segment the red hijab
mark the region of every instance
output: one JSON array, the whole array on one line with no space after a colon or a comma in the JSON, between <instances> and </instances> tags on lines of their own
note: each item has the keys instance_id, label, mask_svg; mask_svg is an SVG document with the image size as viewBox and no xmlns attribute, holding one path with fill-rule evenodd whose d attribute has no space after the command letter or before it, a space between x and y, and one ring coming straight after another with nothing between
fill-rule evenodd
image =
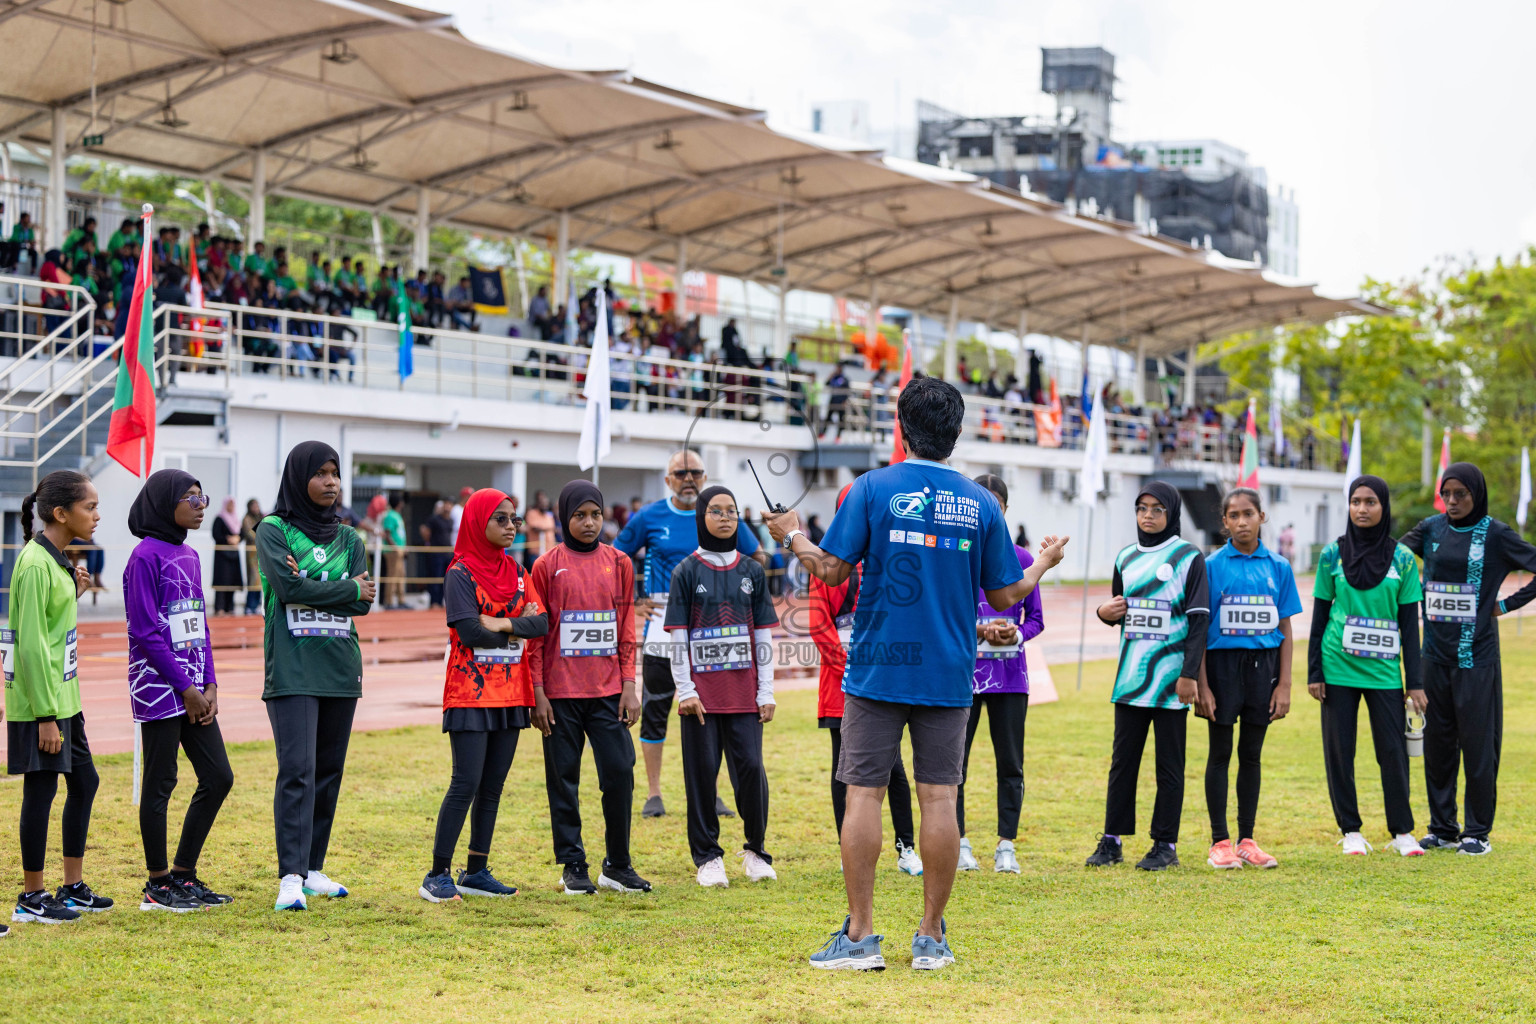
<instances>
[{"instance_id":1,"label":"red hijab","mask_svg":"<svg viewBox=\"0 0 1536 1024\"><path fill-rule=\"evenodd\" d=\"M466 502L451 564L463 564L469 569L475 581L493 601L511 601L517 594L520 572L517 562L503 549L488 541L485 534L491 515L502 502L509 500L509 496L499 490L488 488L473 492Z\"/></svg>"}]
</instances>

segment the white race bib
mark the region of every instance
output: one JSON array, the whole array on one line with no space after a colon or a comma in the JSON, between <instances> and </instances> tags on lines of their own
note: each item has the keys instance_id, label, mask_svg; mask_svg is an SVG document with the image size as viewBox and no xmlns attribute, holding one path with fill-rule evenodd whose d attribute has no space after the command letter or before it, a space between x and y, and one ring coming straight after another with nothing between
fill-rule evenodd
<instances>
[{"instance_id":1,"label":"white race bib","mask_svg":"<svg viewBox=\"0 0 1536 1024\"><path fill-rule=\"evenodd\" d=\"M835 617L835 623L840 643L846 652L851 644L855 617L853 613Z\"/></svg>"},{"instance_id":2,"label":"white race bib","mask_svg":"<svg viewBox=\"0 0 1536 1024\"><path fill-rule=\"evenodd\" d=\"M8 629L0 629L0 662L3 662L3 675L5 684L10 684L14 678L15 631Z\"/></svg>"},{"instance_id":3,"label":"white race bib","mask_svg":"<svg viewBox=\"0 0 1536 1024\"><path fill-rule=\"evenodd\" d=\"M1429 621L1440 622L1465 623L1475 622L1477 611L1477 587L1471 584L1456 584L1425 581L1424 586L1424 598L1425 616Z\"/></svg>"},{"instance_id":4,"label":"white race bib","mask_svg":"<svg viewBox=\"0 0 1536 1024\"><path fill-rule=\"evenodd\" d=\"M701 628L690 631L690 655L693 671L697 673L710 673L738 669L751 668L753 664L752 642L749 628L745 625Z\"/></svg>"},{"instance_id":5,"label":"white race bib","mask_svg":"<svg viewBox=\"0 0 1536 1024\"><path fill-rule=\"evenodd\" d=\"M286 618L290 634L295 637L351 637L351 621L350 617L302 605L291 604L286 606Z\"/></svg>"},{"instance_id":6,"label":"white race bib","mask_svg":"<svg viewBox=\"0 0 1536 1024\"><path fill-rule=\"evenodd\" d=\"M1022 633L1017 627L1018 623L1011 623L1015 626L1014 639L1011 644L996 645L978 637L977 648L977 658L984 660L993 660L1017 658L1022 652ZM978 624L985 624L1000 621L997 617L978 617Z\"/></svg>"},{"instance_id":7,"label":"white race bib","mask_svg":"<svg viewBox=\"0 0 1536 1024\"><path fill-rule=\"evenodd\" d=\"M559 647L561 657L593 657L617 655L617 631L616 612L612 610L600 611L568 611L561 612L559 627Z\"/></svg>"},{"instance_id":8,"label":"white race bib","mask_svg":"<svg viewBox=\"0 0 1536 1024\"><path fill-rule=\"evenodd\" d=\"M1271 596L1260 594L1228 594L1221 597L1219 626L1221 634L1227 636L1257 636L1270 633L1279 628L1278 608Z\"/></svg>"},{"instance_id":9,"label":"white race bib","mask_svg":"<svg viewBox=\"0 0 1536 1024\"><path fill-rule=\"evenodd\" d=\"M472 649L473 658L477 664L488 665L517 665L521 663L525 642L524 638L515 638L510 640L507 648L494 648Z\"/></svg>"},{"instance_id":10,"label":"white race bib","mask_svg":"<svg viewBox=\"0 0 1536 1024\"><path fill-rule=\"evenodd\" d=\"M203 599L188 599L171 603L166 609L166 614L171 636L171 645L174 650L184 650L205 645L207 637L206 619Z\"/></svg>"},{"instance_id":11,"label":"white race bib","mask_svg":"<svg viewBox=\"0 0 1536 1024\"><path fill-rule=\"evenodd\" d=\"M1401 644L1397 622L1391 620L1375 619L1353 616L1347 616L1342 634L1342 647L1346 653L1359 657L1382 659L1394 659L1398 657Z\"/></svg>"},{"instance_id":12,"label":"white race bib","mask_svg":"<svg viewBox=\"0 0 1536 1024\"><path fill-rule=\"evenodd\" d=\"M77 638L77 629L72 629L67 633L66 640L63 680L68 683L76 678L78 665Z\"/></svg>"},{"instance_id":13,"label":"white race bib","mask_svg":"<svg viewBox=\"0 0 1536 1024\"><path fill-rule=\"evenodd\" d=\"M1171 636L1173 629L1173 618L1170 602L1155 599L1127 598L1127 610L1123 621L1125 638L1133 640L1161 640Z\"/></svg>"}]
</instances>

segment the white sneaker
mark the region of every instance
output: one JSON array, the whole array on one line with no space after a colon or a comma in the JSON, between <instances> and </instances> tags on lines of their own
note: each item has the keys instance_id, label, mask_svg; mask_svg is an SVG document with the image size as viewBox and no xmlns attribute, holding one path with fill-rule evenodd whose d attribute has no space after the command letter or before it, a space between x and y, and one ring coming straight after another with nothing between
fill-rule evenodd
<instances>
[{"instance_id":1,"label":"white sneaker","mask_svg":"<svg viewBox=\"0 0 1536 1024\"><path fill-rule=\"evenodd\" d=\"M698 885L706 887L728 887L729 883L725 870L722 859L717 857L707 862L698 868L696 878Z\"/></svg>"},{"instance_id":2,"label":"white sneaker","mask_svg":"<svg viewBox=\"0 0 1536 1024\"><path fill-rule=\"evenodd\" d=\"M296 874L290 874L282 877L278 896L274 906L274 910L307 910L307 903L303 889L304 879Z\"/></svg>"},{"instance_id":3,"label":"white sneaker","mask_svg":"<svg viewBox=\"0 0 1536 1024\"><path fill-rule=\"evenodd\" d=\"M749 881L757 882L758 881L777 880L777 875L772 865L755 852L750 850L743 850L738 854L743 860L744 870Z\"/></svg>"},{"instance_id":4,"label":"white sneaker","mask_svg":"<svg viewBox=\"0 0 1536 1024\"><path fill-rule=\"evenodd\" d=\"M1347 855L1364 855L1374 850L1372 846L1358 831L1344 834L1342 839L1338 841L1342 846L1342 852Z\"/></svg>"},{"instance_id":5,"label":"white sneaker","mask_svg":"<svg viewBox=\"0 0 1536 1024\"><path fill-rule=\"evenodd\" d=\"M994 856L994 871L998 873L1010 873L1019 874L1021 869L1016 857L1013 842L1008 840L999 840Z\"/></svg>"},{"instance_id":6,"label":"white sneaker","mask_svg":"<svg viewBox=\"0 0 1536 1024\"><path fill-rule=\"evenodd\" d=\"M961 838L958 858L957 871L980 871L979 864L973 853L968 838Z\"/></svg>"},{"instance_id":7,"label":"white sneaker","mask_svg":"<svg viewBox=\"0 0 1536 1024\"><path fill-rule=\"evenodd\" d=\"M334 898L339 898L348 896L348 890L343 886L331 880L322 872L311 870L303 881L303 894L308 895L322 895Z\"/></svg>"},{"instance_id":8,"label":"white sneaker","mask_svg":"<svg viewBox=\"0 0 1536 1024\"><path fill-rule=\"evenodd\" d=\"M923 864L916 850L898 842L898 857L897 866L900 871L912 876L923 876Z\"/></svg>"},{"instance_id":9,"label":"white sneaker","mask_svg":"<svg viewBox=\"0 0 1536 1024\"><path fill-rule=\"evenodd\" d=\"M1425 852L1413 835L1409 833L1398 834L1388 845L1388 848L1394 850L1403 856L1422 856Z\"/></svg>"}]
</instances>

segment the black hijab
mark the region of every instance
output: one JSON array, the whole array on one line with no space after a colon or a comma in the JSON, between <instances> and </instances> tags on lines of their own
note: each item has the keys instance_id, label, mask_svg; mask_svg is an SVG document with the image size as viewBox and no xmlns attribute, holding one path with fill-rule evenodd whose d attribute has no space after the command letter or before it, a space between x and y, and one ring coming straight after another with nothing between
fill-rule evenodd
<instances>
[{"instance_id":1,"label":"black hijab","mask_svg":"<svg viewBox=\"0 0 1536 1024\"><path fill-rule=\"evenodd\" d=\"M1180 534L1182 501L1176 488L1166 482L1154 480L1144 485L1137 493L1138 500L1142 495L1152 496L1166 508L1166 527L1161 531L1154 534L1143 531L1138 524L1137 528L1138 542L1144 548L1156 547L1172 537Z\"/></svg>"},{"instance_id":2,"label":"black hijab","mask_svg":"<svg viewBox=\"0 0 1536 1024\"><path fill-rule=\"evenodd\" d=\"M1339 551L1345 577L1350 586L1358 591L1370 590L1383 582L1391 566L1397 544L1391 534L1391 515L1390 492L1384 479L1371 475L1362 475L1351 482L1348 493L1352 497L1356 490L1362 486L1369 487L1376 495L1382 507L1382 517L1377 525L1369 528L1359 528L1348 515L1346 530L1339 542Z\"/></svg>"},{"instance_id":3,"label":"black hijab","mask_svg":"<svg viewBox=\"0 0 1536 1024\"><path fill-rule=\"evenodd\" d=\"M1453 526L1462 527L1470 527L1475 525L1488 515L1487 489L1484 475L1473 463L1459 462L1448 466L1442 477L1442 488L1445 480L1454 479L1463 484L1470 491L1473 501L1473 511L1465 518L1450 521Z\"/></svg>"},{"instance_id":4,"label":"black hijab","mask_svg":"<svg viewBox=\"0 0 1536 1024\"><path fill-rule=\"evenodd\" d=\"M706 517L709 502L716 496L725 495L734 499L734 494L726 487L715 485L707 488L699 495L696 504L696 528L700 547L707 551L722 553L736 551L737 539L735 533L725 538L716 537L708 530ZM738 520L737 530L741 528Z\"/></svg>"},{"instance_id":5,"label":"black hijab","mask_svg":"<svg viewBox=\"0 0 1536 1024\"><path fill-rule=\"evenodd\" d=\"M165 469L152 473L146 480L131 506L128 518L128 526L133 535L142 538L152 537L172 545L183 545L189 532L175 522L175 514L180 498L193 486L200 486L200 482L189 473L179 469Z\"/></svg>"},{"instance_id":6,"label":"black hijab","mask_svg":"<svg viewBox=\"0 0 1536 1024\"><path fill-rule=\"evenodd\" d=\"M318 505L309 498L308 482L328 460L340 465L340 458L332 447L320 441L305 441L294 447L287 456L276 501L272 513L288 522L317 544L328 545L339 531L338 512L340 501L327 508Z\"/></svg>"},{"instance_id":7,"label":"black hijab","mask_svg":"<svg viewBox=\"0 0 1536 1024\"><path fill-rule=\"evenodd\" d=\"M569 523L579 507L589 501L595 502L600 510L605 508L602 492L592 482L582 479L574 479L565 485L558 498L558 513L563 535L563 541L566 546L579 553L592 552L601 542L601 536L589 544L584 544L573 538Z\"/></svg>"}]
</instances>

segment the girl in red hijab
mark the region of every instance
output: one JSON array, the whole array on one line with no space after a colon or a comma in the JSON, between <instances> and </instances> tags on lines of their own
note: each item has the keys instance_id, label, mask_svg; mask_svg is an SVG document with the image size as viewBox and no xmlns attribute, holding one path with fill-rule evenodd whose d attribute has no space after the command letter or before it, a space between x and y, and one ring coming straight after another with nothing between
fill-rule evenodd
<instances>
[{"instance_id":1,"label":"girl in red hijab","mask_svg":"<svg viewBox=\"0 0 1536 1024\"><path fill-rule=\"evenodd\" d=\"M522 525L512 500L500 490L484 489L473 493L466 501L454 553L445 578L445 601L450 634L444 693L443 731L449 735L452 752L452 778L439 812L431 869L418 893L431 903L458 899L462 896L510 896L518 890L496 880L486 865L501 793L517 747L519 731L529 726L534 697L528 666L523 657L527 639L544 636L549 626L541 599L509 551ZM473 805L467 866L455 883L449 872L460 833Z\"/></svg>"}]
</instances>

